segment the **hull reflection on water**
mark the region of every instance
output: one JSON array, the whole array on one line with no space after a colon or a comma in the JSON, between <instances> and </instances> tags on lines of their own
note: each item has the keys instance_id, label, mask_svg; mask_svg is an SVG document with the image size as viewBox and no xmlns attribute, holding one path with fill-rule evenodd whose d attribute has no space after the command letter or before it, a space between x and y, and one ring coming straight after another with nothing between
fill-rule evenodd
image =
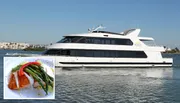
<instances>
[{"instance_id":1,"label":"hull reflection on water","mask_svg":"<svg viewBox=\"0 0 180 103\"><path fill-rule=\"evenodd\" d=\"M82 68L76 69L74 68L66 70L62 70L58 68L56 68L56 83L60 99L63 99L67 97L71 97L65 100L68 102L75 99L79 102L83 102L79 100L85 100L84 102L88 102L86 101L91 100L94 102L112 102L110 101L117 102L133 102L137 103L142 102L165 102L163 101L171 102L173 101L168 101L174 99L173 97L180 96L176 93L178 87L173 84L178 82L174 81L174 75L176 75L173 68Z\"/></svg>"},{"instance_id":2,"label":"hull reflection on water","mask_svg":"<svg viewBox=\"0 0 180 103\"><path fill-rule=\"evenodd\" d=\"M146 72L146 76L149 77L163 78L173 78L173 68L155 68L157 69L151 68L153 69L148 69Z\"/></svg>"},{"instance_id":3,"label":"hull reflection on water","mask_svg":"<svg viewBox=\"0 0 180 103\"><path fill-rule=\"evenodd\" d=\"M62 71L62 68L56 68L56 75L63 75L61 74L68 75L72 75L87 74L87 75L89 74L106 75L122 75L127 76L125 75L132 76L137 76L146 77L163 78L173 78L173 68L169 67L170 68L80 68L72 69L74 68L68 69L63 69Z\"/></svg>"}]
</instances>

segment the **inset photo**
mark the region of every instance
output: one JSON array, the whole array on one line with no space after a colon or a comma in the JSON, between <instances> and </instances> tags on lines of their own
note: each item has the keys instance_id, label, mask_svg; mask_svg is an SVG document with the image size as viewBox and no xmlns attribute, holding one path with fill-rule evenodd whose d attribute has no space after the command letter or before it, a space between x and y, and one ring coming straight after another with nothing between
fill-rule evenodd
<instances>
[{"instance_id":1,"label":"inset photo","mask_svg":"<svg viewBox=\"0 0 180 103\"><path fill-rule=\"evenodd\" d=\"M55 99L55 71L54 58L46 57L4 57L4 99Z\"/></svg>"}]
</instances>

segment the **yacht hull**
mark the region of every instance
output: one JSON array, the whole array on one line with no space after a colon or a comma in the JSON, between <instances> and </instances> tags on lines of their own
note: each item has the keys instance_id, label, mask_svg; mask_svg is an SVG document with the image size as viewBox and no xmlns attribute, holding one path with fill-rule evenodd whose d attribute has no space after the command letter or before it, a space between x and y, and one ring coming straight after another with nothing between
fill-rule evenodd
<instances>
[{"instance_id":1,"label":"yacht hull","mask_svg":"<svg viewBox=\"0 0 180 103\"><path fill-rule=\"evenodd\" d=\"M136 67L134 68L143 67L171 67L173 62L173 59L171 58L164 58L153 60L155 59L145 58L105 58L85 57L76 57L62 56L58 56L34 55L28 55L30 54L25 55L19 54L14 54L16 55L11 55L9 56L28 57L32 57L30 56L37 57L51 57L55 59L55 67L59 68L72 67L109 67L107 68L116 67L123 67L127 68Z\"/></svg>"},{"instance_id":2,"label":"yacht hull","mask_svg":"<svg viewBox=\"0 0 180 103\"><path fill-rule=\"evenodd\" d=\"M63 57L54 57L55 59L55 66L58 67L171 67L173 62L174 61L170 58L165 58L157 60L143 59L142 57L141 59L137 58L100 58L84 57L65 57L61 56Z\"/></svg>"}]
</instances>

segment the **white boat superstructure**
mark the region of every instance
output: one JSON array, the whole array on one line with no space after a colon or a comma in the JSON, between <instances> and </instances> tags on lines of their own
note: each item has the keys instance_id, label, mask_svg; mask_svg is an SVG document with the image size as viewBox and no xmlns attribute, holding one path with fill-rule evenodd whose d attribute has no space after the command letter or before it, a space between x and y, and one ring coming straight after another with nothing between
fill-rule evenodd
<instances>
[{"instance_id":1,"label":"white boat superstructure","mask_svg":"<svg viewBox=\"0 0 180 103\"><path fill-rule=\"evenodd\" d=\"M163 58L160 52L164 52L165 50L163 46L158 46L154 45L149 46L144 42L153 42L154 40L153 38L149 37L139 37L140 29L130 29L120 33L117 33L105 31L99 31L96 29L92 30L88 30L90 31L88 33L80 34L73 34L64 36L64 38L58 42L48 47L47 51L44 52L44 55L54 57L56 62L56 67L161 67L161 66L165 67L172 66L173 60L172 58ZM101 28L103 27L99 27L97 28Z\"/></svg>"}]
</instances>

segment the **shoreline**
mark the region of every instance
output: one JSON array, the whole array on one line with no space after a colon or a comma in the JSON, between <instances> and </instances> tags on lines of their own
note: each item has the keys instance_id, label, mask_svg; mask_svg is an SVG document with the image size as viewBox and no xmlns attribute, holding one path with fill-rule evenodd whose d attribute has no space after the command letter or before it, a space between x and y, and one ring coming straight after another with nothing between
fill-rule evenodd
<instances>
[{"instance_id":1,"label":"shoreline","mask_svg":"<svg viewBox=\"0 0 180 103\"><path fill-rule=\"evenodd\" d=\"M0 50L24 50L22 49L6 49L0 48Z\"/></svg>"},{"instance_id":2,"label":"shoreline","mask_svg":"<svg viewBox=\"0 0 180 103\"><path fill-rule=\"evenodd\" d=\"M180 52L176 53L162 53L165 54L180 54Z\"/></svg>"},{"instance_id":3,"label":"shoreline","mask_svg":"<svg viewBox=\"0 0 180 103\"><path fill-rule=\"evenodd\" d=\"M40 49L42 50L38 49L0 49L1 50L12 50L25 51L45 51L45 49Z\"/></svg>"},{"instance_id":4,"label":"shoreline","mask_svg":"<svg viewBox=\"0 0 180 103\"><path fill-rule=\"evenodd\" d=\"M25 51L45 51L47 49L43 48L26 48L21 50Z\"/></svg>"}]
</instances>

